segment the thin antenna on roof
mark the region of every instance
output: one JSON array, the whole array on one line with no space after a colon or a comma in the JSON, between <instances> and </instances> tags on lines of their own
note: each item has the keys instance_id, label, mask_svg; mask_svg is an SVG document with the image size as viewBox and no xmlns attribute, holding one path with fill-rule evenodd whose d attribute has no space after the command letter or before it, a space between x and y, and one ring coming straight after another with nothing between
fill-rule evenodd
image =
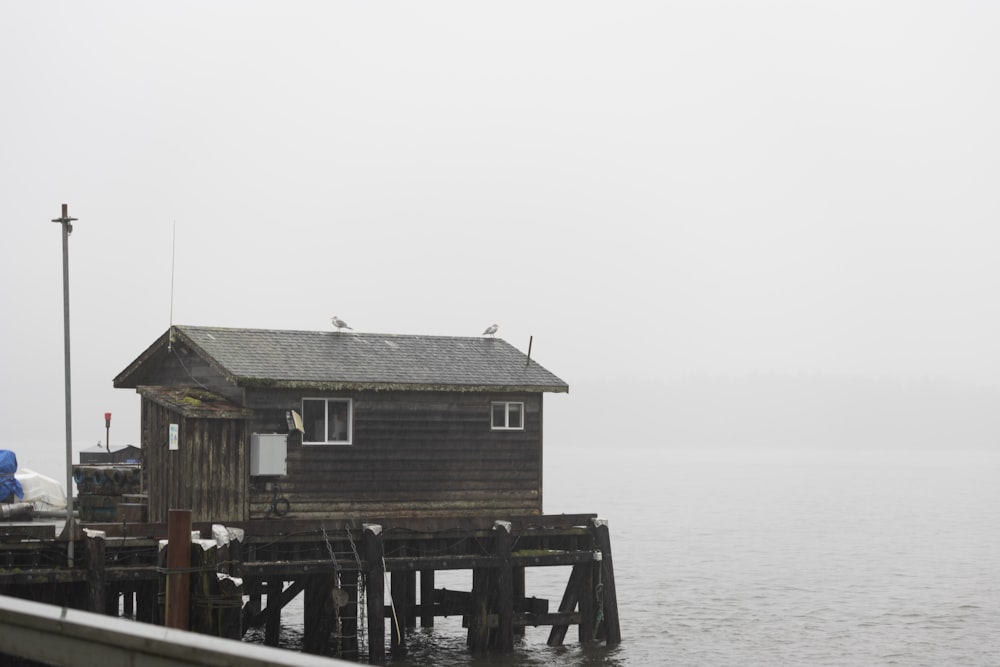
<instances>
[{"instance_id":1,"label":"thin antenna on roof","mask_svg":"<svg viewBox=\"0 0 1000 667\"><path fill-rule=\"evenodd\" d=\"M531 356L531 352L533 340L533 336L529 336L529 344L527 358L526 363L526 367L530 366Z\"/></svg>"},{"instance_id":2,"label":"thin antenna on roof","mask_svg":"<svg viewBox=\"0 0 1000 667\"><path fill-rule=\"evenodd\" d=\"M168 352L172 351L173 321L174 286L175 251L176 249L176 220L173 221L172 244L171 270L170 310L169 315L168 344Z\"/></svg>"}]
</instances>

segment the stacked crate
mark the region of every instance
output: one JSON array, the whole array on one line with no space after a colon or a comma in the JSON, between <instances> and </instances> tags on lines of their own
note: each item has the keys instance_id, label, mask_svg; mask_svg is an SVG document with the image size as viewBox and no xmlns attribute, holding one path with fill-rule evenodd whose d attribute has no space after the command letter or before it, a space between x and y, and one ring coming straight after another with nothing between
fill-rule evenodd
<instances>
[{"instance_id":1,"label":"stacked crate","mask_svg":"<svg viewBox=\"0 0 1000 667\"><path fill-rule=\"evenodd\" d=\"M73 465L73 475L78 491L77 499L80 520L92 522L117 522L119 518L119 506L137 497L141 497L141 465Z\"/></svg>"}]
</instances>

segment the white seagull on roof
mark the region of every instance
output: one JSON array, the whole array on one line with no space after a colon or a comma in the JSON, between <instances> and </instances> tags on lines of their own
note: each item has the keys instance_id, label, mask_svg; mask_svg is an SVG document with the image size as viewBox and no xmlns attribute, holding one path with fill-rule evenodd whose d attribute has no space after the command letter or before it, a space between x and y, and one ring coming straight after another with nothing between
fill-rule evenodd
<instances>
[{"instance_id":1,"label":"white seagull on roof","mask_svg":"<svg viewBox=\"0 0 1000 667\"><path fill-rule=\"evenodd\" d=\"M342 328L352 329L348 324L339 318L339 317L335 315L331 317L331 322L337 329L339 333Z\"/></svg>"},{"instance_id":2,"label":"white seagull on roof","mask_svg":"<svg viewBox=\"0 0 1000 667\"><path fill-rule=\"evenodd\" d=\"M487 328L483 333L483 336L487 335L494 336L498 328L498 324L494 323Z\"/></svg>"}]
</instances>

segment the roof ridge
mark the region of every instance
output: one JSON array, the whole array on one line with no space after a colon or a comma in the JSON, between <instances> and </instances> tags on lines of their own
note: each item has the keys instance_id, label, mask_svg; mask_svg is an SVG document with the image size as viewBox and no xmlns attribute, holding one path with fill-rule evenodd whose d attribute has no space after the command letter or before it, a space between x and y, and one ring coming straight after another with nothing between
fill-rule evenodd
<instances>
[{"instance_id":1,"label":"roof ridge","mask_svg":"<svg viewBox=\"0 0 1000 667\"><path fill-rule=\"evenodd\" d=\"M473 335L463 336L448 334L424 334L390 333L357 331L343 332L328 330L282 329L273 329L249 327L227 327L196 325L186 325L177 324L173 326L181 330L194 330L240 332L246 333L255 332L273 334L327 334L339 336L421 338L468 340L494 340L508 342L504 339Z\"/></svg>"}]
</instances>

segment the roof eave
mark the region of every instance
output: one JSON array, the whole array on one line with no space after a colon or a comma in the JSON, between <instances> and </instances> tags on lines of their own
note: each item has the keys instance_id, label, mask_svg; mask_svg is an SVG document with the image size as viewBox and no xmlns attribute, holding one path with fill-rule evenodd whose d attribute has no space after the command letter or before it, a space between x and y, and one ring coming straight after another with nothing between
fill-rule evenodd
<instances>
[{"instance_id":1,"label":"roof eave","mask_svg":"<svg viewBox=\"0 0 1000 667\"><path fill-rule=\"evenodd\" d=\"M200 391L189 388L179 389L154 386L140 386L135 389L140 396L177 413L187 418L228 419L249 419L254 415L252 410L231 404L220 396L204 391ZM173 393L197 391L225 405L221 408L217 405L204 405L201 400L194 400L190 403L184 403L186 397L178 399Z\"/></svg>"},{"instance_id":2,"label":"roof eave","mask_svg":"<svg viewBox=\"0 0 1000 667\"><path fill-rule=\"evenodd\" d=\"M327 382L248 377L241 377L235 379L238 386L250 388L269 388L302 390L306 389L322 391L438 391L461 392L494 392L511 393L515 392L558 393L568 393L569 385L519 385L515 384L497 385L484 384L466 385L435 383L358 382L341 382L333 381Z\"/></svg>"},{"instance_id":3,"label":"roof eave","mask_svg":"<svg viewBox=\"0 0 1000 667\"><path fill-rule=\"evenodd\" d=\"M185 334L182 327L178 325L173 325L123 371L113 379L113 387L118 388L135 388L140 384L131 377L137 371L157 353L165 347L169 350L177 344L181 343L203 359L209 366L219 373L229 382L236 384L236 377L216 359L193 341L189 336Z\"/></svg>"},{"instance_id":4,"label":"roof eave","mask_svg":"<svg viewBox=\"0 0 1000 667\"><path fill-rule=\"evenodd\" d=\"M116 388L137 388L137 383L132 380L131 376L162 348L169 341L170 329L158 338L130 364L113 379L113 386Z\"/></svg>"}]
</instances>

